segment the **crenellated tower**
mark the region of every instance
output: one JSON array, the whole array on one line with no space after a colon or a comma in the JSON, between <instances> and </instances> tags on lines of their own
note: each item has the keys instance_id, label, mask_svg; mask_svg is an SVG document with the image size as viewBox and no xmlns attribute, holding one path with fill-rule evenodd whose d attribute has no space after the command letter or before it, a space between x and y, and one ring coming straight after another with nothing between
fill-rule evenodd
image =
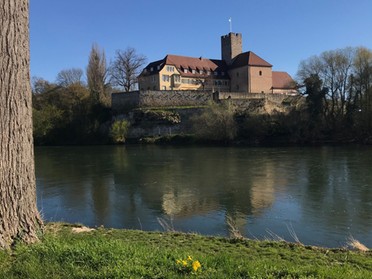
<instances>
[{"instance_id":1,"label":"crenellated tower","mask_svg":"<svg viewBox=\"0 0 372 279\"><path fill-rule=\"evenodd\" d=\"M221 58L229 65L230 65L233 59L238 55L242 53L242 34L240 33L236 33L230 32L229 34L222 36L221 37Z\"/></svg>"}]
</instances>

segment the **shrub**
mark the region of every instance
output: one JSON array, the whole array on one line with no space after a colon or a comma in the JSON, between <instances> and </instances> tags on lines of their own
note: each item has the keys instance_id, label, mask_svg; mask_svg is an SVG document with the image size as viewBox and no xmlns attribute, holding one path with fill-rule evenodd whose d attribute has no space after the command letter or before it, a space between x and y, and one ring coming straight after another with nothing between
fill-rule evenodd
<instances>
[{"instance_id":1,"label":"shrub","mask_svg":"<svg viewBox=\"0 0 372 279\"><path fill-rule=\"evenodd\" d=\"M130 123L126 120L117 120L112 124L110 134L112 138L115 143L124 143L126 139L130 125Z\"/></svg>"},{"instance_id":2,"label":"shrub","mask_svg":"<svg viewBox=\"0 0 372 279\"><path fill-rule=\"evenodd\" d=\"M237 131L237 124L234 118L234 111L232 107L229 103L220 105L215 103L210 103L206 109L201 115L195 116L192 119L193 130L195 134L198 138L206 140L223 141L228 141L232 140L236 137Z\"/></svg>"}]
</instances>

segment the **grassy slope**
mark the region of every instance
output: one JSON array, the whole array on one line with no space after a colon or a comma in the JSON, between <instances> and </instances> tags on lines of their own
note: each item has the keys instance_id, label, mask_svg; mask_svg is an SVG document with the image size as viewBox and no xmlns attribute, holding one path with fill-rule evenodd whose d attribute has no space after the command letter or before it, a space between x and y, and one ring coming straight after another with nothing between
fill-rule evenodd
<instances>
[{"instance_id":1,"label":"grassy slope","mask_svg":"<svg viewBox=\"0 0 372 279\"><path fill-rule=\"evenodd\" d=\"M372 278L372 252L361 253L343 250L314 248L279 242L243 240L238 240L177 233L167 233L121 230L100 229L90 232L76 234L71 231L71 225L61 224L48 224L46 233L42 242L30 246L18 245L12 253L0 252L0 278L154 278L332 278ZM200 262L203 268L195 274L180 271L176 263L176 259L186 259L189 255Z\"/></svg>"}]
</instances>

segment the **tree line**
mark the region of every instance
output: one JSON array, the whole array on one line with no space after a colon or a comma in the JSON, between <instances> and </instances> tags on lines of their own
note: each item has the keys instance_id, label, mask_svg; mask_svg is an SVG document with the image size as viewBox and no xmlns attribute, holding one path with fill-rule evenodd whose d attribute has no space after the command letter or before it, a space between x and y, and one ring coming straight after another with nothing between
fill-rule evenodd
<instances>
[{"instance_id":1,"label":"tree line","mask_svg":"<svg viewBox=\"0 0 372 279\"><path fill-rule=\"evenodd\" d=\"M250 111L242 111L230 105L218 105L212 104L200 115L193 117L192 121L194 136L202 140L222 142L238 141L248 143L297 143L301 144L331 142L372 142L372 51L366 48L360 47L327 51L300 62L296 80L299 91L304 101L302 106L293 106L289 113L258 114ZM136 79L145 61L144 56L138 55L134 49L129 48L124 51L117 51L114 62L107 66L105 54L97 45L93 45L88 61L86 72L86 84L83 80L84 72L74 68L60 71L54 84L38 78L33 79L34 119L34 138L36 144L77 144L123 142L130 128L127 122L111 124L110 94L119 90L131 91L136 85Z\"/></svg>"},{"instance_id":2,"label":"tree line","mask_svg":"<svg viewBox=\"0 0 372 279\"><path fill-rule=\"evenodd\" d=\"M33 108L34 140L36 144L87 144L108 143L113 140L110 133L111 125L111 93L119 91L130 91L135 89L137 85L137 77L146 59L143 55L138 54L132 47L124 50L117 50L113 61L108 65L104 51L95 43L91 48L85 73L87 78L84 80L84 70L77 68L65 69L60 71L57 76L55 82L50 82L38 77L32 78Z\"/></svg>"},{"instance_id":3,"label":"tree line","mask_svg":"<svg viewBox=\"0 0 372 279\"><path fill-rule=\"evenodd\" d=\"M372 144L372 51L363 47L348 48L326 51L319 55L313 56L301 62L298 71L296 81L300 93L303 97L302 105L292 107L289 113L259 114L232 108L231 104L210 105L204 113L194 118L194 133L202 140L227 142L236 141L248 143L262 143L266 144L279 143L290 143L305 144L335 142L343 143L352 142L367 143Z\"/></svg>"},{"instance_id":4,"label":"tree line","mask_svg":"<svg viewBox=\"0 0 372 279\"><path fill-rule=\"evenodd\" d=\"M365 141L371 142L372 130L372 51L363 47L356 48L348 48L326 51L316 56L311 57L301 62L298 71L298 79L303 88L303 92L306 97L307 107L307 119L309 130L313 137L321 138L324 137L336 139L341 139Z\"/></svg>"}]
</instances>

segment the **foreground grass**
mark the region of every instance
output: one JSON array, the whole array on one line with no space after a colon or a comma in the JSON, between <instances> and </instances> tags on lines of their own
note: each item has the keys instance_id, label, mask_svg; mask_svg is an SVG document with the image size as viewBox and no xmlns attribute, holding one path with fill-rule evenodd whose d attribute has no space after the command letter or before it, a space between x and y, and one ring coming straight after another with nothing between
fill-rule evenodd
<instances>
[{"instance_id":1,"label":"foreground grass","mask_svg":"<svg viewBox=\"0 0 372 279\"><path fill-rule=\"evenodd\" d=\"M0 278L158 278L372 278L372 252L363 253L337 249L324 249L309 247L281 242L242 240L176 233L166 233L105 229L101 228L90 232L76 233L72 232L73 225L61 224L48 224L44 238L40 243L28 246L19 244L10 252L0 252ZM190 269L182 268L175 262L179 259L185 259L189 256L201 263L201 267L196 273Z\"/></svg>"}]
</instances>

